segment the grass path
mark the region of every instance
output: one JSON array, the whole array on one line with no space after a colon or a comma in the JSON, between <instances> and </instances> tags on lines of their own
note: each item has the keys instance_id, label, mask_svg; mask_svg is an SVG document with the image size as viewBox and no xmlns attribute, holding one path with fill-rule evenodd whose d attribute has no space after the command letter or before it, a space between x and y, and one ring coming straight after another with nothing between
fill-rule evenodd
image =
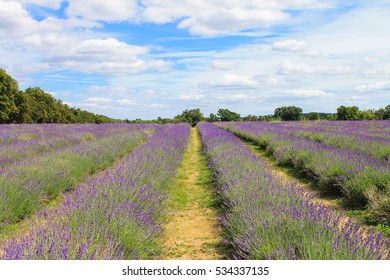
<instances>
[{"instance_id":1,"label":"grass path","mask_svg":"<svg viewBox=\"0 0 390 280\"><path fill-rule=\"evenodd\" d=\"M207 161L201 152L202 146L200 136L197 128L191 128L190 142L187 149L177 176L169 191L169 203L171 216L164 228L163 245L163 250L159 259L209 260L226 258L224 252L225 251L221 242L222 229L219 224L217 216L216 201L216 196L212 190L211 179L211 174L207 166Z\"/></svg>"}]
</instances>

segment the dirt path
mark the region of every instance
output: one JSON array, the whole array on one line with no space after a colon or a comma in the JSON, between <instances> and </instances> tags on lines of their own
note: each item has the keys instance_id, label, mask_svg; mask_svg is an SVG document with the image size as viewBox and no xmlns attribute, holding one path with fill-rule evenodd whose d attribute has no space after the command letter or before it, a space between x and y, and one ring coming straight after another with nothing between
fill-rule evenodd
<instances>
[{"instance_id":1,"label":"dirt path","mask_svg":"<svg viewBox=\"0 0 390 280\"><path fill-rule=\"evenodd\" d=\"M211 187L210 172L207 167L207 162L205 158L201 153L202 146L200 136L196 128L191 128L190 142L186 151L181 167L174 183L170 190L170 204L172 215L164 229L165 233L163 237L164 243L162 254L159 259L209 260L218 259L224 259L223 248L221 244L221 238L222 230L218 222L217 211L213 205L215 205L215 195Z\"/></svg>"}]
</instances>

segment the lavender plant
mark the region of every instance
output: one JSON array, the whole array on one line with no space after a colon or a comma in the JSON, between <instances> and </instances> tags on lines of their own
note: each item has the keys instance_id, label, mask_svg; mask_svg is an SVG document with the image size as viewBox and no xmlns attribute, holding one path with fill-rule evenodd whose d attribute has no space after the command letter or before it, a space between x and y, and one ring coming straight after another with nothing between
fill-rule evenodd
<instances>
[{"instance_id":1,"label":"lavender plant","mask_svg":"<svg viewBox=\"0 0 390 280\"><path fill-rule=\"evenodd\" d=\"M73 192L64 194L64 202L57 208L50 211L46 209L37 213L37 221L32 221L33 229L27 233L12 237L0 249L0 259L130 259L151 258L159 252L158 238L161 231L161 223L166 220L165 194L164 189L175 175L185 150L189 137L189 124L154 126L156 134L148 139L146 143L135 150L126 158L112 169L103 171L76 188Z\"/></svg>"},{"instance_id":2,"label":"lavender plant","mask_svg":"<svg viewBox=\"0 0 390 280\"><path fill-rule=\"evenodd\" d=\"M70 190L79 183L83 181L85 177L93 174L107 167L117 159L126 155L145 140L146 135L138 126L111 124L92 128L97 131L93 135L98 135L94 141L80 142L79 144L34 157L21 160L2 169L0 173L0 227L9 224L14 223L33 213L49 201L58 196L61 192Z\"/></svg>"},{"instance_id":3,"label":"lavender plant","mask_svg":"<svg viewBox=\"0 0 390 280\"><path fill-rule=\"evenodd\" d=\"M340 193L344 195L346 203L360 208L369 207L380 217L387 220L390 218L390 162L386 160L380 160L372 156L353 150L343 149L326 145L312 140L289 135L284 128L280 129L280 125L274 126L273 124L259 123L221 123L220 126L244 138L249 139L268 151L279 163L292 165L302 173L318 182L321 191L335 193Z\"/></svg>"},{"instance_id":4,"label":"lavender plant","mask_svg":"<svg viewBox=\"0 0 390 280\"><path fill-rule=\"evenodd\" d=\"M233 247L235 252L234 257L240 259L304 259L308 260L319 259L323 260L334 259L389 259L389 241L374 230L358 226L350 219L333 211L321 204L313 202L313 197L291 183L286 183L272 172L264 161L258 157L234 135L211 124L198 124L209 160L210 167L214 171L219 193L222 198L225 212L221 218L228 235L228 241Z\"/></svg>"}]
</instances>

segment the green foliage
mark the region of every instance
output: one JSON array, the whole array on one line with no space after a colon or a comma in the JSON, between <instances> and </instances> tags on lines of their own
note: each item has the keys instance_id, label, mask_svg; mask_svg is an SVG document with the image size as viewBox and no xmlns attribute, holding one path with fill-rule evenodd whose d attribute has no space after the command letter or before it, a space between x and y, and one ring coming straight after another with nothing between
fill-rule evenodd
<instances>
[{"instance_id":1,"label":"green foliage","mask_svg":"<svg viewBox=\"0 0 390 280\"><path fill-rule=\"evenodd\" d=\"M373 110L364 110L366 111L361 111L360 116L362 120L375 120L375 111Z\"/></svg>"},{"instance_id":2,"label":"green foliage","mask_svg":"<svg viewBox=\"0 0 390 280\"><path fill-rule=\"evenodd\" d=\"M99 115L79 109L69 107L69 106L38 87L33 87L27 88L25 92L18 90L18 84L11 76L7 74L5 70L0 69L0 124L7 123L97 123L95 124L114 122L118 122L118 121L105 116Z\"/></svg>"},{"instance_id":3,"label":"green foliage","mask_svg":"<svg viewBox=\"0 0 390 280\"><path fill-rule=\"evenodd\" d=\"M197 125L196 124L204 120L204 118L203 114L198 107L197 109L186 110L182 112L182 114L175 117L175 120L179 120L181 122L185 122L190 123L193 127Z\"/></svg>"},{"instance_id":4,"label":"green foliage","mask_svg":"<svg viewBox=\"0 0 390 280\"><path fill-rule=\"evenodd\" d=\"M388 120L390 120L390 105L388 105L384 108L384 112L383 119Z\"/></svg>"},{"instance_id":5,"label":"green foliage","mask_svg":"<svg viewBox=\"0 0 390 280\"><path fill-rule=\"evenodd\" d=\"M0 69L0 124L9 123L11 114L16 114L18 110L15 103L15 99L19 92L18 83L9 75L8 75L4 69Z\"/></svg>"},{"instance_id":6,"label":"green foliage","mask_svg":"<svg viewBox=\"0 0 390 280\"><path fill-rule=\"evenodd\" d=\"M248 115L244 117L243 116L243 121L256 121L260 119L256 116L254 115L253 115Z\"/></svg>"},{"instance_id":7,"label":"green foliage","mask_svg":"<svg viewBox=\"0 0 390 280\"><path fill-rule=\"evenodd\" d=\"M209 116L208 121L209 122L216 122L220 121L220 120L216 114L211 113Z\"/></svg>"},{"instance_id":8,"label":"green foliage","mask_svg":"<svg viewBox=\"0 0 390 280\"><path fill-rule=\"evenodd\" d=\"M232 121L240 121L241 118L239 113L233 112L227 109L219 109L217 114L218 118L222 121L227 121L225 122Z\"/></svg>"},{"instance_id":9,"label":"green foliage","mask_svg":"<svg viewBox=\"0 0 390 280\"><path fill-rule=\"evenodd\" d=\"M356 106L345 107L343 105L337 108L337 120L357 120L361 119L359 108Z\"/></svg>"},{"instance_id":10,"label":"green foliage","mask_svg":"<svg viewBox=\"0 0 390 280\"><path fill-rule=\"evenodd\" d=\"M317 112L312 112L310 113L309 114L309 120L320 120L321 118L319 113Z\"/></svg>"},{"instance_id":11,"label":"green foliage","mask_svg":"<svg viewBox=\"0 0 390 280\"><path fill-rule=\"evenodd\" d=\"M265 115L263 116L259 116L258 120L261 121L271 122L272 121L280 121L280 119L279 118L275 118L274 115Z\"/></svg>"},{"instance_id":12,"label":"green foliage","mask_svg":"<svg viewBox=\"0 0 390 280\"><path fill-rule=\"evenodd\" d=\"M295 121L302 120L302 109L298 107L292 106L282 106L284 107L279 107L275 109L274 113L274 117L282 119L284 121Z\"/></svg>"}]
</instances>

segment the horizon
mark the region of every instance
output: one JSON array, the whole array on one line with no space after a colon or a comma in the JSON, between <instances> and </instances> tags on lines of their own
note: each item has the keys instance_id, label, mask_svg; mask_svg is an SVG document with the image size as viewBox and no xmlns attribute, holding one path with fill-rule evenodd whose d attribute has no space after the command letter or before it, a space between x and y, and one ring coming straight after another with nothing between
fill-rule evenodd
<instances>
[{"instance_id":1,"label":"horizon","mask_svg":"<svg viewBox=\"0 0 390 280\"><path fill-rule=\"evenodd\" d=\"M99 0L0 0L0 66L18 81L21 89L38 86L70 106L118 119L141 119L172 118L187 109L200 108L205 116L225 108L243 115L271 115L277 107L293 105L302 108L304 112L335 112L340 105L358 107L362 109L378 109L389 104L390 78L390 37L386 36L390 22L390 1L281 0L259 1L182 1L180 6L173 0L162 1L152 0L113 0L108 2Z\"/></svg>"}]
</instances>

